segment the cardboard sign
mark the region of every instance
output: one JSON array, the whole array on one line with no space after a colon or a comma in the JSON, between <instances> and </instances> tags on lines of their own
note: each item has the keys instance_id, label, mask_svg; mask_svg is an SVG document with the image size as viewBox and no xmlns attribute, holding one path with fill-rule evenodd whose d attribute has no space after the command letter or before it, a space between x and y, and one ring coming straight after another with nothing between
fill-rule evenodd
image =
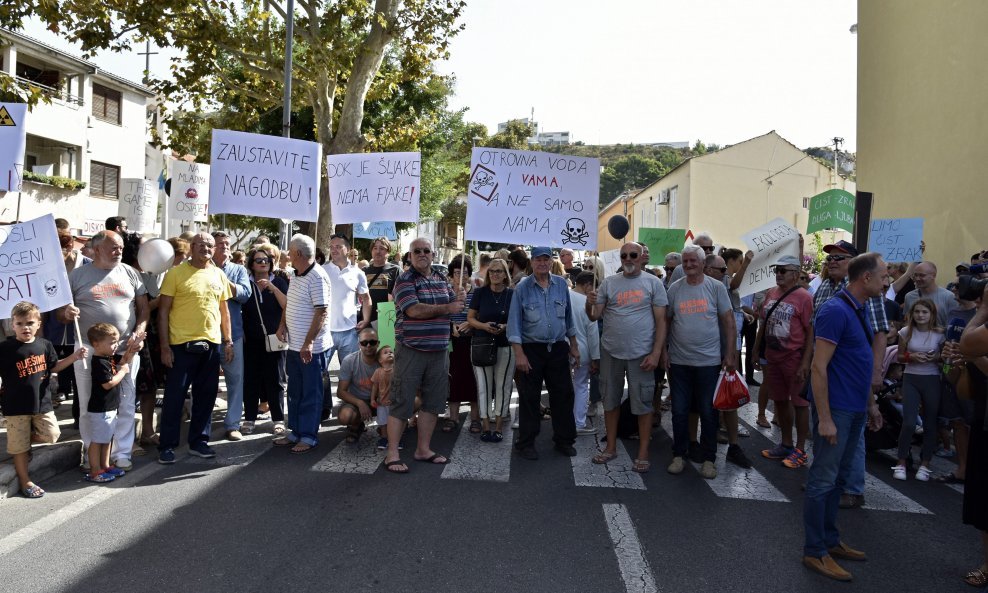
<instances>
[{"instance_id":1,"label":"cardboard sign","mask_svg":"<svg viewBox=\"0 0 988 593\"><path fill-rule=\"evenodd\" d=\"M831 189L812 197L810 201L807 234L813 233L830 228L838 228L853 232L854 228L855 196L847 191L838 189Z\"/></svg>"},{"instance_id":2,"label":"cardboard sign","mask_svg":"<svg viewBox=\"0 0 988 593\"><path fill-rule=\"evenodd\" d=\"M489 148L473 148L468 191L465 237L470 240L540 246L567 247L573 249L595 249L597 242L597 226L600 167L598 159L560 155L550 153Z\"/></svg>"},{"instance_id":3,"label":"cardboard sign","mask_svg":"<svg viewBox=\"0 0 988 593\"><path fill-rule=\"evenodd\" d=\"M49 214L23 223L0 227L0 319L10 318L12 307L21 301L28 301L37 305L42 313L72 303L72 296L53 216Z\"/></svg>"},{"instance_id":4,"label":"cardboard sign","mask_svg":"<svg viewBox=\"0 0 988 593\"><path fill-rule=\"evenodd\" d=\"M379 342L379 347L387 345L394 349L395 345L395 329L396 313L394 301L387 302L381 302L377 304L378 312L378 326L377 330Z\"/></svg>"},{"instance_id":5,"label":"cardboard sign","mask_svg":"<svg viewBox=\"0 0 988 593\"><path fill-rule=\"evenodd\" d=\"M209 211L210 181L210 166L198 163L191 163L179 160L171 160L169 166L171 173L170 199L168 205L168 219L183 221L206 222Z\"/></svg>"},{"instance_id":6,"label":"cardboard sign","mask_svg":"<svg viewBox=\"0 0 988 593\"><path fill-rule=\"evenodd\" d=\"M667 253L674 252L681 253L686 240L686 229L680 229L650 228L645 227L638 228L638 241L645 244L649 248L650 261L655 265L660 264Z\"/></svg>"},{"instance_id":7,"label":"cardboard sign","mask_svg":"<svg viewBox=\"0 0 988 593\"><path fill-rule=\"evenodd\" d=\"M922 261L923 255L920 248L923 237L923 228L924 220L920 218L909 218L907 219L873 219L871 223L868 246L868 250L880 253L885 261L889 263L907 262L906 263Z\"/></svg>"},{"instance_id":8,"label":"cardboard sign","mask_svg":"<svg viewBox=\"0 0 988 593\"><path fill-rule=\"evenodd\" d=\"M375 239L379 237L383 236L392 241L397 241L397 234L395 222L391 221L381 221L377 222L361 222L353 224L353 238Z\"/></svg>"},{"instance_id":9,"label":"cardboard sign","mask_svg":"<svg viewBox=\"0 0 988 593\"><path fill-rule=\"evenodd\" d=\"M22 175L24 166L26 145L26 132L25 121L28 105L19 103L0 103L0 192L15 191L22 191Z\"/></svg>"},{"instance_id":10,"label":"cardboard sign","mask_svg":"<svg viewBox=\"0 0 988 593\"><path fill-rule=\"evenodd\" d=\"M126 218L128 229L133 232L144 233L155 231L158 205L158 182L136 178L123 178L122 182L123 190L118 201L118 215Z\"/></svg>"},{"instance_id":11,"label":"cardboard sign","mask_svg":"<svg viewBox=\"0 0 988 593\"><path fill-rule=\"evenodd\" d=\"M604 267L604 277L606 277L621 272L620 248L598 253L598 257L602 260Z\"/></svg>"},{"instance_id":12,"label":"cardboard sign","mask_svg":"<svg viewBox=\"0 0 988 593\"><path fill-rule=\"evenodd\" d=\"M318 221L321 154L321 146L315 142L251 133L214 129L212 134L211 157L212 174L209 185L210 209L213 214L229 213L308 221Z\"/></svg>"},{"instance_id":13,"label":"cardboard sign","mask_svg":"<svg viewBox=\"0 0 988 593\"><path fill-rule=\"evenodd\" d=\"M421 157L417 152L395 153L342 154L326 156L327 175L334 224L356 223L362 221L387 220L409 222L418 222L419 212Z\"/></svg>"},{"instance_id":14,"label":"cardboard sign","mask_svg":"<svg viewBox=\"0 0 988 593\"><path fill-rule=\"evenodd\" d=\"M746 271L741 284L738 289L741 297L777 286L773 268L782 256L789 255L799 257L799 234L797 230L789 225L782 218L778 218L745 234L742 238L746 246L754 252L754 256Z\"/></svg>"}]
</instances>

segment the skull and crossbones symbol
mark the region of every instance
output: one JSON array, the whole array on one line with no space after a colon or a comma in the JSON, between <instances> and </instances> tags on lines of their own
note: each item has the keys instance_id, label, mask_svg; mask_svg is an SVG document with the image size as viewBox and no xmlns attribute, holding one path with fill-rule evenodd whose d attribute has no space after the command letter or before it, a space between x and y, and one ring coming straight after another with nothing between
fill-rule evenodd
<instances>
[{"instance_id":1,"label":"skull and crossbones symbol","mask_svg":"<svg viewBox=\"0 0 988 593\"><path fill-rule=\"evenodd\" d=\"M571 243L575 244L578 243L586 247L586 239L591 235L585 229L586 226L584 221L577 218L571 218L567 220L565 227L561 232L563 236L563 244Z\"/></svg>"},{"instance_id":2,"label":"skull and crossbones symbol","mask_svg":"<svg viewBox=\"0 0 988 593\"><path fill-rule=\"evenodd\" d=\"M474 190L478 191L484 187L489 186L493 186L495 182L494 176L485 171L481 170L474 176L473 182Z\"/></svg>"},{"instance_id":3,"label":"skull and crossbones symbol","mask_svg":"<svg viewBox=\"0 0 988 593\"><path fill-rule=\"evenodd\" d=\"M54 297L58 291L58 287L57 283L53 278L45 282L44 287L46 294L50 297Z\"/></svg>"}]
</instances>

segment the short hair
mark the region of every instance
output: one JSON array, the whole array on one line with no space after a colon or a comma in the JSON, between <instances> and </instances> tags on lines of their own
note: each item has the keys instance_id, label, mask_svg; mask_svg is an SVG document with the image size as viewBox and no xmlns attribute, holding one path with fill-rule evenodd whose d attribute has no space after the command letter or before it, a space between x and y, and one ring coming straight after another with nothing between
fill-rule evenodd
<instances>
[{"instance_id":1,"label":"short hair","mask_svg":"<svg viewBox=\"0 0 988 593\"><path fill-rule=\"evenodd\" d=\"M198 233L191 231L185 231L179 235L180 238L185 240L191 243L192 240Z\"/></svg>"},{"instance_id":2,"label":"short hair","mask_svg":"<svg viewBox=\"0 0 988 593\"><path fill-rule=\"evenodd\" d=\"M508 260L511 251L505 248L503 248L495 252L494 259L499 259Z\"/></svg>"},{"instance_id":3,"label":"short hair","mask_svg":"<svg viewBox=\"0 0 988 593\"><path fill-rule=\"evenodd\" d=\"M703 262L705 267L708 267L712 265L719 256L715 254L710 254L706 255Z\"/></svg>"},{"instance_id":4,"label":"short hair","mask_svg":"<svg viewBox=\"0 0 988 593\"><path fill-rule=\"evenodd\" d=\"M234 263L241 264L245 263L246 253L242 250L234 250L231 255L231 259Z\"/></svg>"},{"instance_id":5,"label":"short hair","mask_svg":"<svg viewBox=\"0 0 988 593\"><path fill-rule=\"evenodd\" d=\"M677 263L677 265L681 264L682 257L679 252L671 252L666 254L665 259L667 261L671 259L675 260Z\"/></svg>"},{"instance_id":6,"label":"short hair","mask_svg":"<svg viewBox=\"0 0 988 593\"><path fill-rule=\"evenodd\" d=\"M459 254L452 259L448 266L451 275L454 270L465 269L467 276L472 275L473 271L473 267L469 258L463 254Z\"/></svg>"},{"instance_id":7,"label":"short hair","mask_svg":"<svg viewBox=\"0 0 988 593\"><path fill-rule=\"evenodd\" d=\"M112 230L104 230L96 233L91 239L91 245L94 249L108 238L112 234L122 238L120 234Z\"/></svg>"},{"instance_id":8,"label":"short hair","mask_svg":"<svg viewBox=\"0 0 988 593\"><path fill-rule=\"evenodd\" d=\"M482 253L479 257L479 265L482 267L488 266L493 260L492 256L486 253Z\"/></svg>"},{"instance_id":9,"label":"short hair","mask_svg":"<svg viewBox=\"0 0 988 593\"><path fill-rule=\"evenodd\" d=\"M527 253L522 249L516 249L518 250L511 251L508 256L508 260L515 264L516 268L519 268L523 270L529 265L529 258Z\"/></svg>"},{"instance_id":10,"label":"short hair","mask_svg":"<svg viewBox=\"0 0 988 593\"><path fill-rule=\"evenodd\" d=\"M342 240L344 244L348 250L352 247L349 239L345 235L339 234L332 234L330 237L330 241L337 239Z\"/></svg>"},{"instance_id":11,"label":"short hair","mask_svg":"<svg viewBox=\"0 0 988 593\"><path fill-rule=\"evenodd\" d=\"M122 224L126 221L126 217L118 216L110 216L105 221L105 230L115 231Z\"/></svg>"},{"instance_id":12,"label":"short hair","mask_svg":"<svg viewBox=\"0 0 988 593\"><path fill-rule=\"evenodd\" d=\"M172 237L167 240L171 245L175 253L176 254L180 254L186 257L190 250L190 243L186 240L182 238L178 237Z\"/></svg>"},{"instance_id":13,"label":"short hair","mask_svg":"<svg viewBox=\"0 0 988 593\"><path fill-rule=\"evenodd\" d=\"M740 249L732 248L726 248L722 250L721 255L725 261L725 262L739 259L743 257L743 253Z\"/></svg>"},{"instance_id":14,"label":"short hair","mask_svg":"<svg viewBox=\"0 0 988 593\"><path fill-rule=\"evenodd\" d=\"M230 235L222 231L215 231L211 233L211 235L214 240L222 238L230 238Z\"/></svg>"},{"instance_id":15,"label":"short hair","mask_svg":"<svg viewBox=\"0 0 988 593\"><path fill-rule=\"evenodd\" d=\"M263 244L270 243L270 239L267 235L261 234L256 237L251 244L257 245L258 244Z\"/></svg>"},{"instance_id":16,"label":"short hair","mask_svg":"<svg viewBox=\"0 0 988 593\"><path fill-rule=\"evenodd\" d=\"M575 281L575 285L581 285L592 284L594 281L594 276L593 272L587 271L583 271L578 274Z\"/></svg>"},{"instance_id":17,"label":"short hair","mask_svg":"<svg viewBox=\"0 0 988 593\"><path fill-rule=\"evenodd\" d=\"M299 233L292 236L289 245L289 249L296 249L301 255L307 259L313 259L315 255L315 243L312 238L302 233Z\"/></svg>"},{"instance_id":18,"label":"short hair","mask_svg":"<svg viewBox=\"0 0 988 593\"><path fill-rule=\"evenodd\" d=\"M22 301L13 306L11 313L11 318L35 316L40 319L41 315L40 309L33 303L26 301Z\"/></svg>"},{"instance_id":19,"label":"short hair","mask_svg":"<svg viewBox=\"0 0 988 593\"><path fill-rule=\"evenodd\" d=\"M855 257L850 261L848 269L848 278L849 282L853 282L862 278L865 274L874 273L879 269L879 262L881 258L880 254L875 252L868 252Z\"/></svg>"},{"instance_id":20,"label":"short hair","mask_svg":"<svg viewBox=\"0 0 988 593\"><path fill-rule=\"evenodd\" d=\"M704 239L710 241L713 246L714 242L711 236L708 232L704 231L696 235L693 240L693 245L697 245L698 240Z\"/></svg>"},{"instance_id":21,"label":"short hair","mask_svg":"<svg viewBox=\"0 0 988 593\"><path fill-rule=\"evenodd\" d=\"M384 247L388 253L392 253L392 245L390 241L387 237L383 236L379 236L372 241L371 246L371 250L379 243Z\"/></svg>"},{"instance_id":22,"label":"short hair","mask_svg":"<svg viewBox=\"0 0 988 593\"><path fill-rule=\"evenodd\" d=\"M56 229L61 230L68 230L70 226L69 222L63 218L55 218L54 220L56 227Z\"/></svg>"},{"instance_id":23,"label":"short hair","mask_svg":"<svg viewBox=\"0 0 988 593\"><path fill-rule=\"evenodd\" d=\"M634 242L629 242L622 245L619 249L619 253L623 248L625 246L632 246L638 248L638 253L642 255L644 254L645 250L644 246L640 243Z\"/></svg>"},{"instance_id":24,"label":"short hair","mask_svg":"<svg viewBox=\"0 0 988 593\"><path fill-rule=\"evenodd\" d=\"M116 327L108 323L102 322L100 323L96 323L87 330L87 337L90 345L108 338L119 338L119 332Z\"/></svg>"},{"instance_id":25,"label":"short hair","mask_svg":"<svg viewBox=\"0 0 988 593\"><path fill-rule=\"evenodd\" d=\"M686 254L691 254L695 255L700 262L705 262L706 254L702 247L694 244L693 245L685 246L681 253L682 259L685 259Z\"/></svg>"},{"instance_id":26,"label":"short hair","mask_svg":"<svg viewBox=\"0 0 988 593\"><path fill-rule=\"evenodd\" d=\"M358 337L369 331L369 332L373 332L376 334L377 332L373 327L369 326L362 328L358 333Z\"/></svg>"}]
</instances>

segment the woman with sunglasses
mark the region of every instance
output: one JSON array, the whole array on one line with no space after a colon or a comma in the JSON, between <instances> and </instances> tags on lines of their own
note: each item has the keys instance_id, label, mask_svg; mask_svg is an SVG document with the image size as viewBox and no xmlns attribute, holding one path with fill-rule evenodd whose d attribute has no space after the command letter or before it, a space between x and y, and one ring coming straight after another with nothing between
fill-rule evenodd
<instances>
[{"instance_id":1,"label":"woman with sunglasses","mask_svg":"<svg viewBox=\"0 0 988 593\"><path fill-rule=\"evenodd\" d=\"M495 345L497 349L497 357L494 366L472 367L476 378L479 413L482 425L481 440L485 442L499 442L503 440L503 421L510 418L510 402L515 364L514 353L507 340L505 332L513 292L508 263L503 259L493 259L487 268L483 286L475 290L468 312L468 322L475 332L486 332L495 336ZM493 413L494 426L492 431L490 419Z\"/></svg>"},{"instance_id":2,"label":"woman with sunglasses","mask_svg":"<svg viewBox=\"0 0 988 593\"><path fill-rule=\"evenodd\" d=\"M276 437L285 436L284 408L282 404L286 391L286 359L284 350L268 352L266 347L267 336L277 331L286 302L289 282L286 274L274 267L280 256L279 250L269 243L253 246L247 257L247 268L251 272L252 294L250 301L242 306L245 336L244 345L245 370L244 391L244 421L241 427L241 434L252 434L258 414L259 401L267 400L274 425L273 432Z\"/></svg>"}]
</instances>

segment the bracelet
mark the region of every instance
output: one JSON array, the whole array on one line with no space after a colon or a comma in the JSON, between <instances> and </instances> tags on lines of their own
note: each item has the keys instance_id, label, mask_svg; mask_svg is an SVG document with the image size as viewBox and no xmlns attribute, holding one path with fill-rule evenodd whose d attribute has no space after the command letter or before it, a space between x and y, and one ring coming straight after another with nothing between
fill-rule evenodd
<instances>
[{"instance_id":1,"label":"bracelet","mask_svg":"<svg viewBox=\"0 0 988 593\"><path fill-rule=\"evenodd\" d=\"M905 363L909 363L910 361L910 353L907 351L906 350L904 357L904 361Z\"/></svg>"}]
</instances>

